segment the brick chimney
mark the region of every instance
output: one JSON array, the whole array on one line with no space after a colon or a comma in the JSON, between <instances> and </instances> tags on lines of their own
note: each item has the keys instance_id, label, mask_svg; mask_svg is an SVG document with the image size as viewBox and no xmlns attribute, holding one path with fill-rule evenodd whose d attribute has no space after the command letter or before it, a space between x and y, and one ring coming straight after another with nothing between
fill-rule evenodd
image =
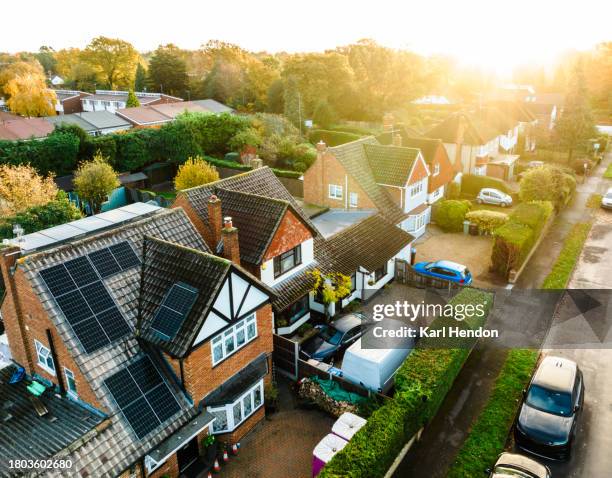
<instances>
[{"instance_id":1,"label":"brick chimney","mask_svg":"<svg viewBox=\"0 0 612 478\"><path fill-rule=\"evenodd\" d=\"M392 142L393 146L400 147L402 146L402 138L400 134L398 133L394 133L392 138Z\"/></svg>"},{"instance_id":2,"label":"brick chimney","mask_svg":"<svg viewBox=\"0 0 612 478\"><path fill-rule=\"evenodd\" d=\"M228 216L224 218L224 223L223 228L221 231L223 242L223 256L227 259L231 260L234 264L240 265L240 257L238 237L238 229L232 226L232 218Z\"/></svg>"},{"instance_id":3,"label":"brick chimney","mask_svg":"<svg viewBox=\"0 0 612 478\"><path fill-rule=\"evenodd\" d=\"M385 113L383 117L383 131L388 132L393 131L394 121L395 120L393 114L389 113Z\"/></svg>"},{"instance_id":4,"label":"brick chimney","mask_svg":"<svg viewBox=\"0 0 612 478\"><path fill-rule=\"evenodd\" d=\"M317 155L322 154L327 150L327 146L325 142L321 140L316 144Z\"/></svg>"},{"instance_id":5,"label":"brick chimney","mask_svg":"<svg viewBox=\"0 0 612 478\"><path fill-rule=\"evenodd\" d=\"M209 224L211 230L213 246L212 244L213 251L221 239L222 217L221 200L215 195L211 195L207 203Z\"/></svg>"},{"instance_id":6,"label":"brick chimney","mask_svg":"<svg viewBox=\"0 0 612 478\"><path fill-rule=\"evenodd\" d=\"M250 165L252 169L258 169L262 167L263 167L263 160L257 156L250 160Z\"/></svg>"}]
</instances>

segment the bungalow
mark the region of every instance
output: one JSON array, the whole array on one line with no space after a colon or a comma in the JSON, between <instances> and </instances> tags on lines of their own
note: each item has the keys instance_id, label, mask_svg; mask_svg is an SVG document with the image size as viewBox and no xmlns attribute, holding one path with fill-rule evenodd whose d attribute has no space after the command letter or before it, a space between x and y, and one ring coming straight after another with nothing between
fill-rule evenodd
<instances>
[{"instance_id":1,"label":"bungalow","mask_svg":"<svg viewBox=\"0 0 612 478\"><path fill-rule=\"evenodd\" d=\"M126 108L127 99L128 95L128 91L103 90L96 90L94 94L81 99L82 105L82 111L95 111L106 110L113 113L119 109ZM182 99L161 93L135 92L135 94L139 101L141 106L147 105L182 102Z\"/></svg>"},{"instance_id":2,"label":"bungalow","mask_svg":"<svg viewBox=\"0 0 612 478\"><path fill-rule=\"evenodd\" d=\"M56 96L55 110L57 115L69 114L81 112L83 111L81 99L91 96L91 93L89 93L73 90L52 89Z\"/></svg>"},{"instance_id":3,"label":"bungalow","mask_svg":"<svg viewBox=\"0 0 612 478\"><path fill-rule=\"evenodd\" d=\"M98 136L128 130L133 126L124 119L106 110L85 112L46 117L45 119L55 126L63 123L72 124L79 126L89 134L93 136Z\"/></svg>"},{"instance_id":4,"label":"bungalow","mask_svg":"<svg viewBox=\"0 0 612 478\"><path fill-rule=\"evenodd\" d=\"M42 118L25 118L4 113L0 119L0 140L27 140L41 138L45 137L53 131L54 127Z\"/></svg>"},{"instance_id":5,"label":"bungalow","mask_svg":"<svg viewBox=\"0 0 612 478\"><path fill-rule=\"evenodd\" d=\"M1 309L13 358L20 367L1 372L0 397L14 397L3 406L3 430L12 439L2 444L0 474L10 474L9 460L56 458L72 460L71 476L131 476L150 477L196 475L212 467L205 438L211 433L227 443L235 443L264 417L264 387L270 383L274 292L230 258L238 258L237 230L228 220L221 232L223 246L216 256L180 208L168 210L138 202L126 207L15 239L0 250L0 266L7 294ZM14 375L16 384L8 383Z\"/></svg>"},{"instance_id":6,"label":"bungalow","mask_svg":"<svg viewBox=\"0 0 612 478\"><path fill-rule=\"evenodd\" d=\"M148 105L132 108L119 109L116 114L128 121L135 126L153 126L163 124L172 121L179 115L186 112L193 112L217 114L224 113L232 113L234 110L212 99L205 99L185 102Z\"/></svg>"}]
</instances>

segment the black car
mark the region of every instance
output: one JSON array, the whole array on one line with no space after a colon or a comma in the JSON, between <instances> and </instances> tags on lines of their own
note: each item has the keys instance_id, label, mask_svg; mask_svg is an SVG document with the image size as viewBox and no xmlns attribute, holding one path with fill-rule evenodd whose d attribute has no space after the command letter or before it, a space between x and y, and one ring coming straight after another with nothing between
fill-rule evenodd
<instances>
[{"instance_id":1,"label":"black car","mask_svg":"<svg viewBox=\"0 0 612 478\"><path fill-rule=\"evenodd\" d=\"M366 329L367 317L359 313L352 313L343 316L333 321L329 324L317 325L316 328L318 333L303 344L301 350L303 356L321 361L328 359L336 355L340 351L347 347L360 337Z\"/></svg>"},{"instance_id":2,"label":"black car","mask_svg":"<svg viewBox=\"0 0 612 478\"><path fill-rule=\"evenodd\" d=\"M515 425L514 434L517 446L528 452L548 458L561 460L570 459L572 444L574 440L577 426L577 422L582 410L584 398L584 386L582 374L576 363L567 359L557 357L547 356L540 364L524 394L524 399Z\"/></svg>"}]
</instances>

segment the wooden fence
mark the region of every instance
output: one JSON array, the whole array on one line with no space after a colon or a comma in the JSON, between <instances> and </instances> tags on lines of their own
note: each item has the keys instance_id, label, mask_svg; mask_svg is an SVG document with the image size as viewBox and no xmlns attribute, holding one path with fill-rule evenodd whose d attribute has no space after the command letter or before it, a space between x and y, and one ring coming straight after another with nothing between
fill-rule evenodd
<instances>
[{"instance_id":1,"label":"wooden fence","mask_svg":"<svg viewBox=\"0 0 612 478\"><path fill-rule=\"evenodd\" d=\"M275 334L273 336L273 360L276 368L279 372L293 380L298 380L299 376L298 358L299 350L299 344L279 335Z\"/></svg>"}]
</instances>

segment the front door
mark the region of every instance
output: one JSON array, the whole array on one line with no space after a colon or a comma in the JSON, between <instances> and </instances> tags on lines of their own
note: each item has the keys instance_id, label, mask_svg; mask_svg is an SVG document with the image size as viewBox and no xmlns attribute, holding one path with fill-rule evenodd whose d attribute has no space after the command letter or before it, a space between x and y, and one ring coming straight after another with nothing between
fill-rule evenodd
<instances>
[{"instance_id":1,"label":"front door","mask_svg":"<svg viewBox=\"0 0 612 478\"><path fill-rule=\"evenodd\" d=\"M183 472L198 459L199 454L198 451L198 446L197 437L192 438L186 445L177 451L177 457L179 469L180 472Z\"/></svg>"}]
</instances>

